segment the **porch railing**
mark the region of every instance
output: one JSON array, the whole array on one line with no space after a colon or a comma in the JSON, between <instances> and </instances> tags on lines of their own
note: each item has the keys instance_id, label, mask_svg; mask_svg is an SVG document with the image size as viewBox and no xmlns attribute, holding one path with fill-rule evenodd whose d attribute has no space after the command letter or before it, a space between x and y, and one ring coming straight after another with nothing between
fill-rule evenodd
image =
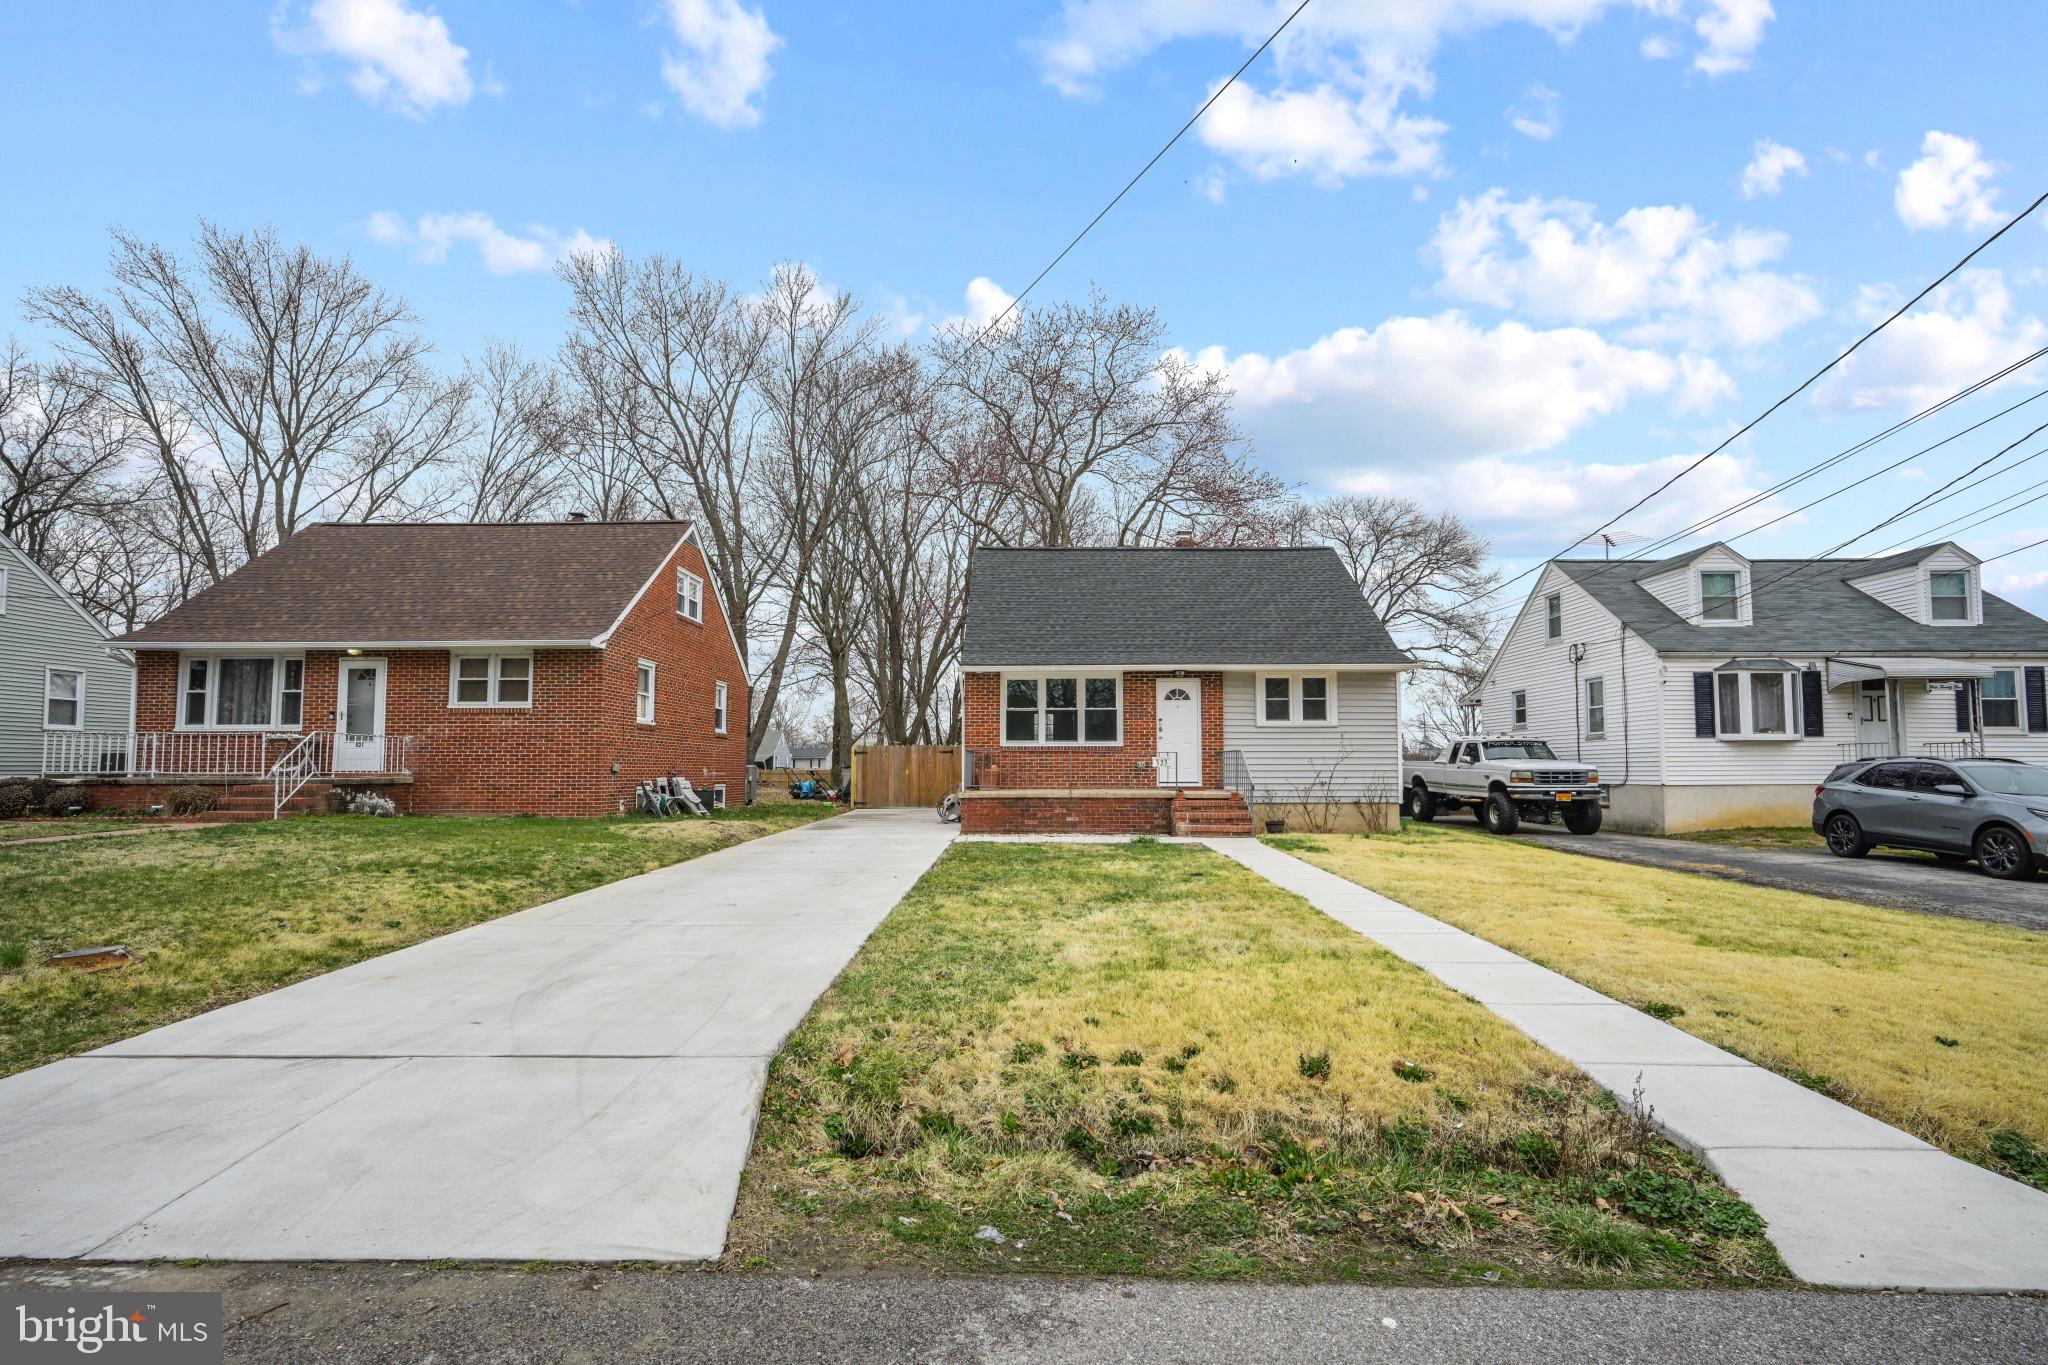
<instances>
[{"instance_id":1,"label":"porch railing","mask_svg":"<svg viewBox=\"0 0 2048 1365\"><path fill-rule=\"evenodd\" d=\"M1225 790L1237 792L1243 796L1247 809L1257 809L1257 791L1256 786L1242 750L1223 750L1220 755L1222 786Z\"/></svg>"},{"instance_id":2,"label":"porch railing","mask_svg":"<svg viewBox=\"0 0 2048 1365\"><path fill-rule=\"evenodd\" d=\"M1911 746L1903 753L1889 741L1845 742L1837 744L1840 761L1848 762L1897 756L1957 759L1985 757L1985 747L1981 735L1952 740L1928 742Z\"/></svg>"},{"instance_id":3,"label":"porch railing","mask_svg":"<svg viewBox=\"0 0 2048 1365\"><path fill-rule=\"evenodd\" d=\"M294 772L303 769L307 778L354 774L386 776L409 775L412 770L413 736L339 737L330 732L226 732L46 731L43 738L42 774L60 777L136 777L149 778L216 777L268 779L289 759Z\"/></svg>"}]
</instances>

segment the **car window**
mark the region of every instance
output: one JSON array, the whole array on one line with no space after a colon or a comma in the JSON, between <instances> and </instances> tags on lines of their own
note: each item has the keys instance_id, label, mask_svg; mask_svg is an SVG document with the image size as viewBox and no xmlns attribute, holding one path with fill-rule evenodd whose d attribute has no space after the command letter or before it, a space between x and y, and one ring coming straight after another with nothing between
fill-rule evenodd
<instances>
[{"instance_id":1,"label":"car window","mask_svg":"<svg viewBox=\"0 0 2048 1365\"><path fill-rule=\"evenodd\" d=\"M1498 761L1530 760L1537 761L1555 761L1555 754L1547 743L1539 740L1517 741L1507 742L1488 742L1483 745L1487 758Z\"/></svg>"},{"instance_id":2,"label":"car window","mask_svg":"<svg viewBox=\"0 0 2048 1365\"><path fill-rule=\"evenodd\" d=\"M1889 790L1903 790L1910 786L1913 765L1900 763L1885 763L1874 766L1857 779L1858 785Z\"/></svg>"},{"instance_id":3,"label":"car window","mask_svg":"<svg viewBox=\"0 0 2048 1365\"><path fill-rule=\"evenodd\" d=\"M1968 774L1980 789L1997 794L2028 796L2048 796L2048 769L2028 764L1997 764L1985 763L1968 765Z\"/></svg>"},{"instance_id":4,"label":"car window","mask_svg":"<svg viewBox=\"0 0 2048 1365\"><path fill-rule=\"evenodd\" d=\"M1476 762L1478 757L1476 744L1466 743L1460 749L1457 761L1463 763Z\"/></svg>"},{"instance_id":5,"label":"car window","mask_svg":"<svg viewBox=\"0 0 2048 1365\"><path fill-rule=\"evenodd\" d=\"M1915 766L1912 781L1913 790L1921 792L1933 792L1942 785L1962 785L1962 780L1958 774L1944 765L1923 763Z\"/></svg>"}]
</instances>

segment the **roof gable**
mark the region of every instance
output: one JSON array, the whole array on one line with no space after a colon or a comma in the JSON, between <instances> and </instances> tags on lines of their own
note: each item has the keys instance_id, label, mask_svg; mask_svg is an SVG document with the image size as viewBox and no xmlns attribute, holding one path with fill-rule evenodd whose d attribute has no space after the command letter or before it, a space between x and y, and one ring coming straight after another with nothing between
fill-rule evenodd
<instances>
[{"instance_id":1,"label":"roof gable","mask_svg":"<svg viewBox=\"0 0 2048 1365\"><path fill-rule=\"evenodd\" d=\"M1951 551L1967 560L1973 567L1982 563L1980 558L1953 542L1940 542L1903 551L1877 559L1851 561L1851 566L1843 575L1845 582L1859 582L1904 568L1919 566L1944 550Z\"/></svg>"},{"instance_id":2,"label":"roof gable","mask_svg":"<svg viewBox=\"0 0 2048 1365\"><path fill-rule=\"evenodd\" d=\"M1140 666L1315 665L1402 666L1410 662L1375 616L1334 550L1324 547L1277 549L1017 549L982 547L972 554L962 664L969 668L1096 665Z\"/></svg>"}]
</instances>

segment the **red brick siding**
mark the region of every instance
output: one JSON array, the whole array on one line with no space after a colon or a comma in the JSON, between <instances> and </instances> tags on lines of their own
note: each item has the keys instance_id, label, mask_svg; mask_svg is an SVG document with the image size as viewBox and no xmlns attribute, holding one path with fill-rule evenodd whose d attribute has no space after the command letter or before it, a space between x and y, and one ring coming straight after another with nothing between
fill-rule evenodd
<instances>
[{"instance_id":1,"label":"red brick siding","mask_svg":"<svg viewBox=\"0 0 2048 1365\"><path fill-rule=\"evenodd\" d=\"M969 797L961 802L963 833L1041 834L1171 834L1173 801L1155 798L1092 797L1078 794L1070 797Z\"/></svg>"},{"instance_id":2,"label":"red brick siding","mask_svg":"<svg viewBox=\"0 0 2048 1365\"><path fill-rule=\"evenodd\" d=\"M1150 763L1157 747L1157 679L1167 675L1156 672L1124 672L1121 743L1115 746L1003 747L1000 673L970 671L964 678L964 731L966 747L977 752L984 783L1007 787L1056 786L1086 788L1156 786L1156 773ZM1189 673L1202 685L1202 786L1214 789L1222 783L1220 754L1223 747L1223 682L1220 672ZM987 777L992 762L996 777Z\"/></svg>"}]
</instances>

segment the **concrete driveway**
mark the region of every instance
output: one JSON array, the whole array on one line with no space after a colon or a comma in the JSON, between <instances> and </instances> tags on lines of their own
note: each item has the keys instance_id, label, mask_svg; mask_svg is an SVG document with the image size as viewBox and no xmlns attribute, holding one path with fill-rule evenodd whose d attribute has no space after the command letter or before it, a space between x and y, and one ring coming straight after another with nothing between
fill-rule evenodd
<instances>
[{"instance_id":1,"label":"concrete driveway","mask_svg":"<svg viewBox=\"0 0 2048 1365\"><path fill-rule=\"evenodd\" d=\"M1753 850L1652 836L1603 833L1585 837L1572 836L1562 826L1523 825L1514 838L1577 854L1694 873L1843 900L2048 931L2048 874L2024 883L2002 882L1984 875L1973 865L1951 865L1918 856L1877 851L1860 860L1838 858L1822 849Z\"/></svg>"},{"instance_id":2,"label":"concrete driveway","mask_svg":"<svg viewBox=\"0 0 2048 1365\"><path fill-rule=\"evenodd\" d=\"M109 1258L694 1260L720 1255L769 1060L818 995L954 835L927 811L867 811L844 815L520 912L0 1081L0 1256Z\"/></svg>"}]
</instances>

